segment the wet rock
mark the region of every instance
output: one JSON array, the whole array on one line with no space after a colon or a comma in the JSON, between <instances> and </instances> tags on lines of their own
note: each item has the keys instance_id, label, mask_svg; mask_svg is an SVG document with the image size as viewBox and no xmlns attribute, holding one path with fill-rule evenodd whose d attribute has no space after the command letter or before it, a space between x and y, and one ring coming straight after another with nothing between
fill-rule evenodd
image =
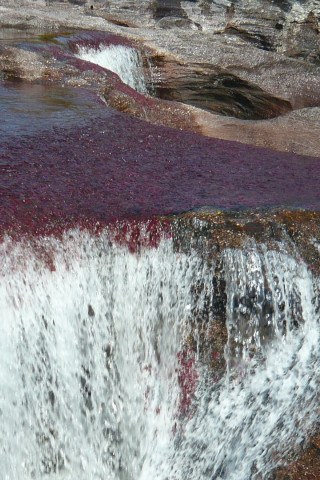
<instances>
[{"instance_id":1,"label":"wet rock","mask_svg":"<svg viewBox=\"0 0 320 480\"><path fill-rule=\"evenodd\" d=\"M233 212L191 213L182 215L173 221L173 236L177 251L185 253L195 249L205 261L216 265L210 293L206 292L200 279L194 286L194 294L202 306L201 310L192 309L192 315L189 328L190 332L186 342L187 347L197 353L197 361L209 367L213 377L218 381L225 372L226 364L225 359L227 354L229 367L238 375L242 375L250 367L252 359L262 358L264 346L270 344L280 332L284 336L304 325L304 318L299 291L292 290L284 297L278 287L276 276L272 276L272 280L265 275L264 248L281 252L284 245L286 253L293 256L298 263L305 262L312 273L318 278L320 274L320 247L314 239L320 234L320 214L315 212L295 212L282 210L259 212ZM226 249L243 249L248 253L248 244L254 249L259 258L260 282L250 283L250 273L237 294L227 289L228 275L224 259ZM274 326L275 320L277 324L277 335ZM228 326L226 321L228 311Z\"/></svg>"},{"instance_id":2,"label":"wet rock","mask_svg":"<svg viewBox=\"0 0 320 480\"><path fill-rule=\"evenodd\" d=\"M198 109L193 110L194 119L204 134L226 140L232 140L249 144L254 144L273 149L285 151L290 151L299 154L304 154L316 157L320 157L320 145L318 132L320 127L320 108L307 108L292 112L270 120L255 122L248 122L244 120L210 114Z\"/></svg>"},{"instance_id":3,"label":"wet rock","mask_svg":"<svg viewBox=\"0 0 320 480\"><path fill-rule=\"evenodd\" d=\"M285 243L288 253L299 261L305 261L313 273L320 276L320 252L318 238L320 238L320 212L301 210L294 211L278 209L258 212L242 211L237 212L227 211L216 211L208 209L208 211L187 213L176 218L173 224L173 233L177 250L183 251L193 248L200 252L202 256L211 258L218 259L222 250L226 248L242 248L251 238L258 244L263 243L270 249L279 250L281 243ZM251 305L253 297L249 295L248 300Z\"/></svg>"},{"instance_id":4,"label":"wet rock","mask_svg":"<svg viewBox=\"0 0 320 480\"><path fill-rule=\"evenodd\" d=\"M164 17L169 17L182 18L187 16L185 12L181 7L181 3L180 0L154 0L152 3L153 14L155 19L161 19Z\"/></svg>"},{"instance_id":5,"label":"wet rock","mask_svg":"<svg viewBox=\"0 0 320 480\"><path fill-rule=\"evenodd\" d=\"M175 27L182 28L186 28L192 25L192 23L189 19L185 18L174 17L168 16L170 17L165 17L158 21L157 26L164 29L175 28Z\"/></svg>"},{"instance_id":6,"label":"wet rock","mask_svg":"<svg viewBox=\"0 0 320 480\"><path fill-rule=\"evenodd\" d=\"M50 43L46 45L38 45L35 49L31 46L23 49L16 46L5 46L0 48L0 78L7 80L50 83L66 86L85 87L104 97L110 107L156 124L198 131L198 127L193 123L193 116L186 107L174 102L164 102L156 98L143 96L121 82L118 76L112 72L108 71L97 65L77 59L74 55L80 45L90 45L97 48L102 44L123 44L129 46L133 45L120 37L90 32L82 32L72 35L68 35L67 42L58 34L42 35L40 39Z\"/></svg>"},{"instance_id":7,"label":"wet rock","mask_svg":"<svg viewBox=\"0 0 320 480\"><path fill-rule=\"evenodd\" d=\"M16 11L11 13L11 24L23 21L24 28L48 22L49 27L88 25L119 32L139 40L148 51L163 57L163 63L155 66L163 77L158 84L159 95L170 102L141 96L124 86L116 76L98 67L77 60L61 46L32 49L15 45L1 48L1 76L6 79L80 86L103 95L109 106L149 122L183 128L203 128L203 132L218 135L213 126L218 117L181 106L171 100L176 100L230 116L217 121L221 137L303 153L320 155L318 133L320 96L319 83L319 19L318 6L312 2L271 1L262 3L238 1L162 2L162 7L152 13L152 5L141 2L149 25L157 26L151 32L147 31L132 2L122 2L117 5L106 2L89 14L78 3L71 17L57 15L56 6L52 1L52 10L44 9L41 21L28 10ZM178 253L193 249L200 252L205 262L216 264L211 291L207 293L201 280L194 286L194 295L203 298L202 310L193 310L180 362L183 372L179 374L184 412L188 414L195 387L194 362L197 351L197 361L209 367L211 383L218 382L226 369L224 352L226 347L236 363L241 353L241 342L250 340L253 335L250 319L257 319L260 335L266 343L273 339L269 321L274 313L275 300L268 283L259 291L246 284L242 293L233 298L234 322L238 322L239 340L225 322L227 298L222 252L226 248L241 248L250 244L281 252L282 246L298 262L304 262L316 278L320 276L320 223L319 212L282 210L246 211L216 211L209 208L205 211L188 213L171 219L175 248ZM317 478L320 469L319 456L319 439L315 435L297 460L289 457L284 460L288 467L279 469L273 478L286 479ZM291 325L285 318L280 326L284 335L290 329L300 328L304 320L296 298L293 294L286 299L279 298L276 305L280 313L291 307ZM81 394L88 412L93 408L89 368L84 366L80 379ZM148 166L146 160L148 149L152 151L158 131L153 129L148 137L140 135L147 148L135 152L135 159L143 157L144 167L154 169L155 161ZM277 164L268 172L271 155L256 149L266 162L255 165L262 170L263 180L278 179ZM224 146L218 142L211 148L228 150L225 160L232 169L232 156L241 156L241 162L235 164L239 170L248 151ZM249 184L247 165L243 172L226 172L240 184L244 182L246 199L257 186ZM98 121L81 133L99 149L96 127L103 130L104 124ZM27 148L23 147L26 162L18 167L24 180L29 176L35 183L38 174L33 165L25 171L28 158ZM35 207L42 202L35 201L29 206L18 203L20 218L36 217ZM181 158L181 163L177 162L179 179L186 171L186 156L183 150L175 154ZM130 237L129 249L135 253L141 245L136 229ZM95 158L99 176L105 163L105 154L115 157L115 149ZM300 179L303 164L311 173L306 178L311 182L312 172L316 171L310 159L304 158L298 173ZM64 156L50 181L54 182L66 164ZM158 145L161 149L172 133L165 131ZM170 169L171 148L167 148L164 154L168 160L165 168ZM258 354L254 344L247 352L250 359ZM72 146L81 157L78 144L82 138L80 134ZM107 346L105 352L107 366L113 351ZM53 196L57 212L61 208L57 193ZM251 123L254 118L268 119L279 115L277 119ZM188 143L189 149L196 148L198 137ZM216 161L211 170L206 169L206 175L215 175ZM201 25L202 33L191 30L195 24ZM93 307L88 305L88 317L94 317ZM202 173L203 167L199 162L195 174ZM25 138L26 145L34 148L34 143ZM206 178L199 176L200 190ZM70 210L74 216L77 209L70 203ZM216 177L211 185L217 190L218 184ZM318 194L315 187L313 195L315 205ZM44 214L41 210L37 217L43 222ZM50 221L55 224L54 213L50 212ZM54 167L47 171L43 168L46 179ZM224 191L235 188L234 181ZM262 182L263 187L269 191L269 184ZM122 166L127 159L123 150ZM92 195L98 196L95 184ZM287 174L297 175L297 169ZM72 185L67 185L73 197ZM242 118L238 122L231 115ZM291 108L304 110L290 112ZM141 122L141 131L147 126ZM45 145L49 136L42 139ZM319 292L315 291L315 303ZM86 195L91 190L86 186Z\"/></svg>"},{"instance_id":8,"label":"wet rock","mask_svg":"<svg viewBox=\"0 0 320 480\"><path fill-rule=\"evenodd\" d=\"M195 352L191 349L185 349L178 353L178 382L180 389L180 394L178 411L181 418L192 415L192 405L197 385L198 379L198 374L196 368L196 356Z\"/></svg>"},{"instance_id":9,"label":"wet rock","mask_svg":"<svg viewBox=\"0 0 320 480\"><path fill-rule=\"evenodd\" d=\"M1 46L0 51L0 77L11 80L20 81L18 80L35 81L42 78L45 74L45 63L41 57L35 52L23 50L19 48L11 46Z\"/></svg>"},{"instance_id":10,"label":"wet rock","mask_svg":"<svg viewBox=\"0 0 320 480\"><path fill-rule=\"evenodd\" d=\"M166 11L156 18L155 12L161 3L143 0L137 4L120 0L116 2L107 1L87 2L84 8L66 2L63 7L56 2L50 2L45 8L28 1L20 10L7 8L1 11L0 24L8 26L21 25L25 29L65 29L84 27L119 33L137 41L149 58L163 57L162 66L155 64L154 71L150 73L159 89L159 94L201 108L200 112L194 108L188 111L189 122L170 121L165 123L181 128L194 129L210 136L266 146L276 149L319 156L320 142L317 134L319 119L315 111L320 105L320 71L317 62L319 51L319 7L309 0L303 3L291 1L283 2L264 0L262 7L260 2L231 1L165 2L161 5ZM70 67L64 63L67 82L74 85L88 84L88 74L85 79L68 74ZM62 68L51 70L52 61L48 57L47 78L63 78L64 72ZM7 74L19 79L19 64L5 66ZM144 104L144 118L159 123L159 117L148 111ZM29 78L39 78L39 73L31 73L31 63L21 69L29 70ZM238 85L226 86L224 78L231 79ZM131 113L142 118L140 110L133 107ZM211 74L218 83L212 90ZM269 119L262 123L252 119ZM298 114L289 114L291 107ZM161 27L162 21L166 29L166 35ZM184 67L194 65L190 72ZM187 110L182 109L182 118L186 115ZM228 117L237 117L241 123ZM11 1L7 0L6 6L12 5ZM41 15L37 15L37 8L41 10ZM173 110L179 110L176 103ZM164 90L168 81L168 91Z\"/></svg>"},{"instance_id":11,"label":"wet rock","mask_svg":"<svg viewBox=\"0 0 320 480\"><path fill-rule=\"evenodd\" d=\"M318 434L311 438L308 446L303 449L298 459L289 461L287 466L280 467L274 472L270 478L273 480L314 480L319 477L320 467L320 454L319 443L320 435Z\"/></svg>"},{"instance_id":12,"label":"wet rock","mask_svg":"<svg viewBox=\"0 0 320 480\"><path fill-rule=\"evenodd\" d=\"M244 119L269 119L291 111L290 102L272 96L257 86L225 72L218 68L200 64L183 64L158 57L151 59L157 71L157 78L152 85L158 97L168 100L173 100L194 106L212 112Z\"/></svg>"},{"instance_id":13,"label":"wet rock","mask_svg":"<svg viewBox=\"0 0 320 480\"><path fill-rule=\"evenodd\" d=\"M127 113L143 120L145 120L158 125L163 125L175 128L182 128L190 130L194 130L194 126L192 120L192 114L186 109L184 109L174 102L162 102L156 99L149 99L145 101L142 96L132 96L131 92L125 92L109 86L103 91L103 95L108 105L113 108L122 112Z\"/></svg>"}]
</instances>

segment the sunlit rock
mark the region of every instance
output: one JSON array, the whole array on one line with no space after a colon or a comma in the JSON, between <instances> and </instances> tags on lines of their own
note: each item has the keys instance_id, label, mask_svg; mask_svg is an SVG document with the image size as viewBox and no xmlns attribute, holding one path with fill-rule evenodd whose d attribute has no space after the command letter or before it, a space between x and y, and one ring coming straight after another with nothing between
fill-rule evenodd
<instances>
[{"instance_id":1,"label":"sunlit rock","mask_svg":"<svg viewBox=\"0 0 320 480\"><path fill-rule=\"evenodd\" d=\"M72 15L64 15L56 1L48 2L46 9L41 4L24 0L22 10L10 9L12 3L7 0L1 12L1 22L6 25L19 26L28 29L60 28L65 29L84 27L118 33L138 42L145 59L150 58L152 71L148 78L149 86L154 82L156 92L161 96L207 109L209 97L209 110L219 114L252 120L280 116L281 120L277 124L288 133L294 126L295 116L282 116L291 109L304 111L297 115L299 125L298 136L291 142L282 140L280 130L270 138L269 145L273 148L303 153L304 138L310 134L310 147L306 146L306 153L318 155L318 146L313 132L318 128L314 110L308 113L307 108L320 106L319 67L318 57L319 47L319 6L310 0L302 3L291 1L286 2L266 1L262 2L233 1L194 1L161 1L121 2L99 1L80 4L65 2L63 11L72 11ZM219 118L219 130L216 130L217 117L195 113L194 130L200 129L208 135L230 138L233 130L228 119ZM261 145L274 129L275 121L245 124L241 127L242 135L235 129L233 138ZM216 81L221 77L235 79L237 86L231 88ZM29 78L38 77L39 73L31 73L32 62L28 62ZM41 8L41 18L33 14L36 8ZM144 116L153 122L151 112ZM195 70L189 72L192 65L196 66ZM194 98L196 91L202 92ZM65 66L67 76L69 67ZM157 60L161 57L161 66ZM200 74L195 73L199 67ZM179 127L184 128L183 121Z\"/></svg>"}]
</instances>

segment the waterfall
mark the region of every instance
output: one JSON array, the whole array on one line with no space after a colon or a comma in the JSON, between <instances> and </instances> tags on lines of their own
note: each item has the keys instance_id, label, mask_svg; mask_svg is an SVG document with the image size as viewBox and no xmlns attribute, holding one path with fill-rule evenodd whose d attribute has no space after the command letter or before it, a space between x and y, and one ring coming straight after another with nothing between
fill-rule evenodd
<instances>
[{"instance_id":1,"label":"waterfall","mask_svg":"<svg viewBox=\"0 0 320 480\"><path fill-rule=\"evenodd\" d=\"M216 382L207 366L202 366L202 373L196 394L196 405L194 417L187 422L182 433L181 446L174 455L173 478L194 480L198 479L253 480L271 478L267 475L279 459L297 452L317 420L319 399L319 316L313 279L305 264L297 262L285 253L249 247L247 251L237 250L226 250L223 255L226 282L228 341L225 350L227 369L225 377Z\"/></svg>"},{"instance_id":2,"label":"waterfall","mask_svg":"<svg viewBox=\"0 0 320 480\"><path fill-rule=\"evenodd\" d=\"M284 455L299 448L317 416L316 404L319 379L319 317L314 278L303 261L298 261L281 248L277 252L252 243L243 249L225 249L218 258L205 257L192 248L182 253L173 238L162 238L157 247L142 246L135 251L117 240L106 228L96 235L84 230L70 230L58 239L53 236L19 240L5 238L1 244L0 304L1 308L0 361L1 388L0 395L0 465L6 480L57 479L167 480L231 479L244 480L264 478ZM207 332L212 342L218 341L217 324L226 329L226 340L220 351L209 354L222 357L218 373L201 344L202 332ZM219 289L225 301L221 311L215 308Z\"/></svg>"},{"instance_id":3,"label":"waterfall","mask_svg":"<svg viewBox=\"0 0 320 480\"><path fill-rule=\"evenodd\" d=\"M143 71L142 59L140 53L136 50L134 48L121 45L111 45L109 46L102 46L98 49L83 47L79 47L77 57L83 60L94 63L115 73L119 76L122 81L140 93L145 94L147 93L147 89Z\"/></svg>"},{"instance_id":4,"label":"waterfall","mask_svg":"<svg viewBox=\"0 0 320 480\"><path fill-rule=\"evenodd\" d=\"M61 472L62 478L105 479L138 479L145 458L159 454L161 445L170 445L177 400L176 381L177 355L183 326L189 313L191 298L190 286L197 269L198 259L174 254L170 241L161 243L157 249L145 250L139 255L130 253L128 249L111 243L107 236L96 238L84 233L71 232L60 241L49 237L34 245L5 241L2 246L2 258L6 259L1 271L1 371L2 387L0 395L1 423L1 446L0 461L1 469L11 479L43 478L43 474Z\"/></svg>"}]
</instances>

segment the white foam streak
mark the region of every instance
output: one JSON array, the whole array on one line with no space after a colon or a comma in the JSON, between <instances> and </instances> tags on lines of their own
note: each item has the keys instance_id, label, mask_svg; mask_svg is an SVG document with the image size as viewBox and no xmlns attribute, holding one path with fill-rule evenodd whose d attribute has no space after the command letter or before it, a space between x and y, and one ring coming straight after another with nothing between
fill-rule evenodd
<instances>
[{"instance_id":1,"label":"white foam streak","mask_svg":"<svg viewBox=\"0 0 320 480\"><path fill-rule=\"evenodd\" d=\"M101 46L100 49L96 49L84 47L80 47L77 57L89 62L94 63L115 73L119 76L122 81L140 93L145 94L147 93L147 89L143 71L142 58L138 51L133 48L120 45L111 45L109 46Z\"/></svg>"}]
</instances>

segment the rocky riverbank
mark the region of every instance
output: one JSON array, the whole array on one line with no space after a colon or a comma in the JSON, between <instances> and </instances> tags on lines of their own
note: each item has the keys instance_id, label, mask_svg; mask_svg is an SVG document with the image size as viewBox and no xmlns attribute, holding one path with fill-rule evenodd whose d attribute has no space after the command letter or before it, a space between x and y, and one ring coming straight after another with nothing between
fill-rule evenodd
<instances>
[{"instance_id":1,"label":"rocky riverbank","mask_svg":"<svg viewBox=\"0 0 320 480\"><path fill-rule=\"evenodd\" d=\"M138 45L152 71L149 81L154 83L154 93L159 97L170 101L169 105L149 98L150 108L128 94L107 91L106 98L111 106L153 122L199 131L213 137L244 142L276 149L315 156L320 156L319 138L320 74L319 47L319 7L316 2L279 2L263 1L263 9L260 2L232 1L209 2L152 1L86 2L82 1L66 2L23 1L18 8L9 0L2 3L0 14L3 35L13 33L12 28L24 34L70 31L81 28L116 33ZM33 63L17 51L2 49L2 71L20 69L27 63L29 77L41 79L40 64ZM70 70L61 67L59 77L70 77ZM48 71L52 64L51 57L46 59ZM47 71L45 79L55 75Z\"/></svg>"}]
</instances>

